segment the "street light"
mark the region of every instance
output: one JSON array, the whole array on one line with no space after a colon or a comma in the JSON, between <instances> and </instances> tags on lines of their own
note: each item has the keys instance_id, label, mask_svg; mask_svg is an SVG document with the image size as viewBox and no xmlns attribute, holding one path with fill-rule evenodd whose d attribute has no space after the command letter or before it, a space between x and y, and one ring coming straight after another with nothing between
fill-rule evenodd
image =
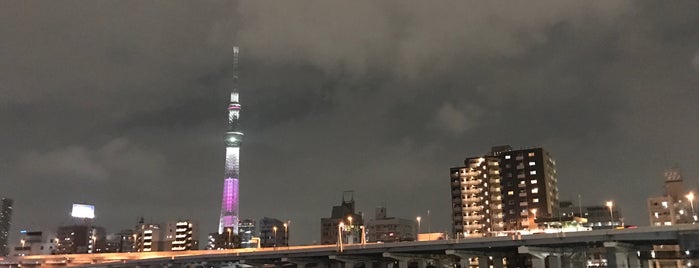
<instances>
[{"instance_id":1,"label":"street light","mask_svg":"<svg viewBox=\"0 0 699 268\"><path fill-rule=\"evenodd\" d=\"M696 222L697 217L696 216L693 204L694 196L695 195L691 192L689 192L686 196L687 199L689 200L692 212L693 221Z\"/></svg>"},{"instance_id":2,"label":"street light","mask_svg":"<svg viewBox=\"0 0 699 268\"><path fill-rule=\"evenodd\" d=\"M416 219L418 224L418 229L417 233L419 234L420 232L421 218L419 215Z\"/></svg>"},{"instance_id":3,"label":"street light","mask_svg":"<svg viewBox=\"0 0 699 268\"><path fill-rule=\"evenodd\" d=\"M230 227L228 229L227 227L228 238L226 242L227 246L228 249L232 248L231 245L231 237L232 231Z\"/></svg>"},{"instance_id":4,"label":"street light","mask_svg":"<svg viewBox=\"0 0 699 268\"><path fill-rule=\"evenodd\" d=\"M613 207L613 201L606 201L606 205L609 209L610 213L610 220L611 218L610 224L613 228L614 224Z\"/></svg>"},{"instance_id":5,"label":"street light","mask_svg":"<svg viewBox=\"0 0 699 268\"><path fill-rule=\"evenodd\" d=\"M348 216L347 219L349 223L349 227L348 225L349 230L349 234L347 243L349 244L353 244L354 242L353 231L352 218L353 220L352 216Z\"/></svg>"},{"instance_id":6,"label":"street light","mask_svg":"<svg viewBox=\"0 0 699 268\"><path fill-rule=\"evenodd\" d=\"M284 228L285 234L285 236L284 236L287 247L289 246L288 233L288 221L283 224Z\"/></svg>"},{"instance_id":7,"label":"street light","mask_svg":"<svg viewBox=\"0 0 699 268\"><path fill-rule=\"evenodd\" d=\"M278 228L277 226L273 226L274 236L274 246L275 250L277 246L277 232Z\"/></svg>"},{"instance_id":8,"label":"street light","mask_svg":"<svg viewBox=\"0 0 699 268\"><path fill-rule=\"evenodd\" d=\"M366 245L366 234L365 227L366 226L362 225L360 227L361 233L362 231L361 236L361 243L362 245Z\"/></svg>"},{"instance_id":9,"label":"street light","mask_svg":"<svg viewBox=\"0 0 699 268\"><path fill-rule=\"evenodd\" d=\"M342 222L341 221L338 225L338 238L339 252L343 252L342 241L342 230L344 226L344 223Z\"/></svg>"},{"instance_id":10,"label":"street light","mask_svg":"<svg viewBox=\"0 0 699 268\"><path fill-rule=\"evenodd\" d=\"M533 215L532 226L535 226L536 225L536 221L535 223L536 219L537 215L536 216L537 210L538 209L534 208L529 211L531 211Z\"/></svg>"}]
</instances>

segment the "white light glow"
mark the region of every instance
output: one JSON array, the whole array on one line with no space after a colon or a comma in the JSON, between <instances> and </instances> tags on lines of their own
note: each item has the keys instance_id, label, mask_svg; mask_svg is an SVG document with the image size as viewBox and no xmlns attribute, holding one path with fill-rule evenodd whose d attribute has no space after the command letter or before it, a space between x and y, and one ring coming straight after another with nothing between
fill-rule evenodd
<instances>
[{"instance_id":1,"label":"white light glow","mask_svg":"<svg viewBox=\"0 0 699 268\"><path fill-rule=\"evenodd\" d=\"M94 210L94 206L92 205L78 204L73 204L72 210L71 212L71 216L77 218L85 218L92 219L95 217Z\"/></svg>"}]
</instances>

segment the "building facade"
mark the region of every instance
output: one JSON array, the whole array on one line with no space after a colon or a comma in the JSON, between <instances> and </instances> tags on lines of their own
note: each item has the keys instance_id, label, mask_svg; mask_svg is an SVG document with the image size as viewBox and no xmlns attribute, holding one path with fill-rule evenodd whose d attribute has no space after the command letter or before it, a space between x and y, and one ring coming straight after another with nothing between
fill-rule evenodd
<instances>
[{"instance_id":1,"label":"building facade","mask_svg":"<svg viewBox=\"0 0 699 268\"><path fill-rule=\"evenodd\" d=\"M0 257L5 256L9 254L9 240L8 242L13 206L13 200L8 198L0 198Z\"/></svg>"},{"instance_id":2,"label":"building facade","mask_svg":"<svg viewBox=\"0 0 699 268\"><path fill-rule=\"evenodd\" d=\"M239 187L240 147L242 142L243 136L239 126L239 121L241 106L239 101L238 80L238 62L239 48L234 46L233 51L234 55L233 64L233 86L230 95L230 101L228 107L228 126L224 141L226 149L225 154L225 174L222 201L218 230L219 234L223 233L225 228L231 228L236 235L238 231L239 213Z\"/></svg>"},{"instance_id":3,"label":"building facade","mask_svg":"<svg viewBox=\"0 0 699 268\"><path fill-rule=\"evenodd\" d=\"M251 219L245 219L240 222L239 225L238 235L240 236L241 244L241 248L255 248L259 245L253 239L256 234L256 222Z\"/></svg>"},{"instance_id":4,"label":"building facade","mask_svg":"<svg viewBox=\"0 0 699 268\"><path fill-rule=\"evenodd\" d=\"M104 228L87 224L85 225L80 225L62 226L58 228L56 235L58 242L56 250L56 254L67 254L90 253L104 253L106 246L106 232Z\"/></svg>"},{"instance_id":5,"label":"building facade","mask_svg":"<svg viewBox=\"0 0 699 268\"><path fill-rule=\"evenodd\" d=\"M363 221L361 213L355 213L355 204L352 191L347 191L343 193L342 203L338 206L333 206L330 218L321 218L321 244L334 244L338 242L338 237L342 237L343 243L356 243L361 242L356 230L363 225Z\"/></svg>"},{"instance_id":6,"label":"building facade","mask_svg":"<svg viewBox=\"0 0 699 268\"><path fill-rule=\"evenodd\" d=\"M653 197L649 198L647 203L650 222L651 226L666 226L678 224L689 224L697 222L697 215L694 208L694 193L686 189L680 172L678 168L672 168L665 171L664 191L662 196Z\"/></svg>"},{"instance_id":7,"label":"building facade","mask_svg":"<svg viewBox=\"0 0 699 268\"><path fill-rule=\"evenodd\" d=\"M386 207L380 207L376 209L375 218L366 222L366 242L382 242L386 243L390 242L415 241L417 237L417 230L416 221L406 219L391 217L387 217Z\"/></svg>"},{"instance_id":8,"label":"building facade","mask_svg":"<svg viewBox=\"0 0 699 268\"><path fill-rule=\"evenodd\" d=\"M536 223L536 217L551 217L558 204L559 198L555 162L548 152L542 148L537 148L514 150L508 145L493 147L490 153L483 156L469 157L464 160L464 166L450 168L452 207L453 216L452 227L453 234L457 237L479 237L491 235L494 233L533 229L537 228Z\"/></svg>"},{"instance_id":9,"label":"building facade","mask_svg":"<svg viewBox=\"0 0 699 268\"><path fill-rule=\"evenodd\" d=\"M287 222L284 222L274 218L263 217L259 222L260 236L260 247L271 247L288 246L289 226Z\"/></svg>"}]
</instances>

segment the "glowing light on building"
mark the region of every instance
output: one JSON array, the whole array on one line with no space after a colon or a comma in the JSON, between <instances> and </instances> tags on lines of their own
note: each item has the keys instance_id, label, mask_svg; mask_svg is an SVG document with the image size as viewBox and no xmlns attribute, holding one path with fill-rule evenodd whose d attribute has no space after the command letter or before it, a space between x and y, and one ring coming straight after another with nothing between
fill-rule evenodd
<instances>
[{"instance_id":1,"label":"glowing light on building","mask_svg":"<svg viewBox=\"0 0 699 268\"><path fill-rule=\"evenodd\" d=\"M223 192L220 218L218 232L221 234L225 228L231 228L236 235L238 233L239 205L239 184L240 150L243 134L239 129L239 121L241 106L239 102L238 81L238 60L239 48L234 46L233 51L234 55L233 62L233 87L230 96L230 101L228 107L228 128L224 140L226 147L225 172Z\"/></svg>"}]
</instances>

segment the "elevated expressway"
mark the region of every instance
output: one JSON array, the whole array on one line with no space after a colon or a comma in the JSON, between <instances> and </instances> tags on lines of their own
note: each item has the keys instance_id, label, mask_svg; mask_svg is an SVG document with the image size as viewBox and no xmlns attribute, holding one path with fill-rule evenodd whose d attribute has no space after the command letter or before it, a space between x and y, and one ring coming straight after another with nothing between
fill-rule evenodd
<instances>
[{"instance_id":1,"label":"elevated expressway","mask_svg":"<svg viewBox=\"0 0 699 268\"><path fill-rule=\"evenodd\" d=\"M648 267L648 260L656 258L670 258L688 261L699 258L699 225L678 225L663 227L646 227L634 229L606 230L528 235L395 243L377 243L344 245L341 252L337 245L320 245L251 249L219 250L204 250L176 252L121 253L54 255L23 256L0 263L0 267L60 267L64 266L75 267L230 267L234 266L259 267L326 267L350 268L355 267L424 268L428 266L438 267L477 266L481 268L522 267L544 268L563 267L586 267L589 260L596 256L609 267ZM657 256L652 245L674 245L680 248L676 256Z\"/></svg>"}]
</instances>

